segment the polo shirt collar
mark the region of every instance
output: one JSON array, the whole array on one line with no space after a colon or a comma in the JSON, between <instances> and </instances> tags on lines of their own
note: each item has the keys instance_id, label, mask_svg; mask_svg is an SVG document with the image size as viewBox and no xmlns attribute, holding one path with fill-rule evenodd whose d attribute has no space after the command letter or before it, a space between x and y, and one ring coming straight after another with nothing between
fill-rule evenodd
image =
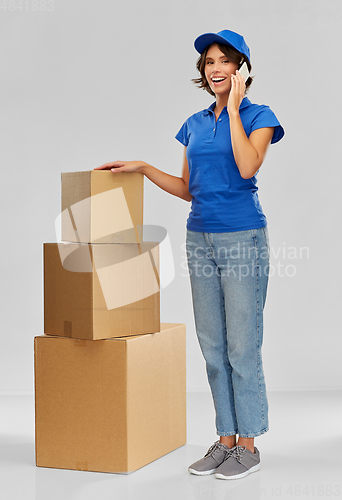
<instances>
[{"instance_id":1,"label":"polo shirt collar","mask_svg":"<svg viewBox=\"0 0 342 500\"><path fill-rule=\"evenodd\" d=\"M203 115L207 115L214 112L214 109L216 105L216 102L213 102L208 108L203 111ZM249 106L251 103L247 97L246 98L245 96L240 105L240 110ZM223 112L227 113L227 108L226 105L223 109Z\"/></svg>"}]
</instances>

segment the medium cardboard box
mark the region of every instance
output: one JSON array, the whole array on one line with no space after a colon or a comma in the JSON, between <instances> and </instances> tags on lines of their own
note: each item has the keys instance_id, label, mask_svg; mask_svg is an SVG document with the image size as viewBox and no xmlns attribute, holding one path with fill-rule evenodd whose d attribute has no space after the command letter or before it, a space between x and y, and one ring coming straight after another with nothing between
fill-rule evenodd
<instances>
[{"instance_id":1,"label":"medium cardboard box","mask_svg":"<svg viewBox=\"0 0 342 500\"><path fill-rule=\"evenodd\" d=\"M36 465L42 467L121 473L132 472L185 444L186 440L186 395L185 324L161 324L161 332L133 337L91 341L49 336L39 336L35 338L35 419L36 441Z\"/></svg>"},{"instance_id":2,"label":"medium cardboard box","mask_svg":"<svg viewBox=\"0 0 342 500\"><path fill-rule=\"evenodd\" d=\"M104 244L44 243L44 333L46 334L93 340L158 332L160 328L159 254L159 243L143 242L144 243Z\"/></svg>"},{"instance_id":3,"label":"medium cardboard box","mask_svg":"<svg viewBox=\"0 0 342 500\"><path fill-rule=\"evenodd\" d=\"M114 173L102 170L62 173L62 188L61 241L77 242L118 243L130 242L134 243L142 241L143 211L143 180L144 176L140 173Z\"/></svg>"}]
</instances>

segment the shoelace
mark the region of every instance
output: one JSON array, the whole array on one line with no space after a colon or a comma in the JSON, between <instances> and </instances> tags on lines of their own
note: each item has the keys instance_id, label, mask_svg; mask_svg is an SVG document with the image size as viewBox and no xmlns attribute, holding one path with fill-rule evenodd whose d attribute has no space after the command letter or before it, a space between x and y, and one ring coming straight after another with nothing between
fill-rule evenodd
<instances>
[{"instance_id":1,"label":"shoelace","mask_svg":"<svg viewBox=\"0 0 342 500\"><path fill-rule=\"evenodd\" d=\"M240 460L242 455L246 452L247 448L245 446L239 445L237 445L231 449L230 452L229 456L233 456L235 458L239 461ZM227 458L229 458L228 456Z\"/></svg>"},{"instance_id":2,"label":"shoelace","mask_svg":"<svg viewBox=\"0 0 342 500\"><path fill-rule=\"evenodd\" d=\"M232 450L231 449L227 449L227 447L218 441L216 441L208 450L204 457L206 457L213 454L216 450L220 450L220 451L224 452L225 456L225 461L230 455Z\"/></svg>"}]
</instances>

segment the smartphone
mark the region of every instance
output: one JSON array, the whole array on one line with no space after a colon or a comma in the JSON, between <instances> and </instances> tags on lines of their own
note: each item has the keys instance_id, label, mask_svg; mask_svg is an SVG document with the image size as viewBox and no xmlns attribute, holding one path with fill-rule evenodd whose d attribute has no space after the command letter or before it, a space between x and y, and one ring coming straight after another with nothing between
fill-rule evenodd
<instances>
[{"instance_id":1,"label":"smartphone","mask_svg":"<svg viewBox=\"0 0 342 500\"><path fill-rule=\"evenodd\" d=\"M249 72L248 67L246 62L244 62L240 68L238 70L241 75L244 79L245 83L249 77L250 73Z\"/></svg>"}]
</instances>

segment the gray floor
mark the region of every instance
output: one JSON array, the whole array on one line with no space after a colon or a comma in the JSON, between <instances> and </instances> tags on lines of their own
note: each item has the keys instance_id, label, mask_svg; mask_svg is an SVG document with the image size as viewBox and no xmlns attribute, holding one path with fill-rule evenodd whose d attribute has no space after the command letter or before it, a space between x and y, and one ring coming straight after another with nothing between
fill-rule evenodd
<instances>
[{"instance_id":1,"label":"gray floor","mask_svg":"<svg viewBox=\"0 0 342 500\"><path fill-rule=\"evenodd\" d=\"M270 418L270 431L255 440L261 454L261 470L242 479L229 481L217 480L213 476L199 477L187 473L187 466L202 456L216 438L212 428L214 418L210 394L190 393L188 397L188 444L151 464L129 475L122 475L37 468L34 461L34 402L32 396L0 396L0 500L36 500L117 499L202 499L247 500L274 498L319 498L342 498L342 391L269 392Z\"/></svg>"}]
</instances>

